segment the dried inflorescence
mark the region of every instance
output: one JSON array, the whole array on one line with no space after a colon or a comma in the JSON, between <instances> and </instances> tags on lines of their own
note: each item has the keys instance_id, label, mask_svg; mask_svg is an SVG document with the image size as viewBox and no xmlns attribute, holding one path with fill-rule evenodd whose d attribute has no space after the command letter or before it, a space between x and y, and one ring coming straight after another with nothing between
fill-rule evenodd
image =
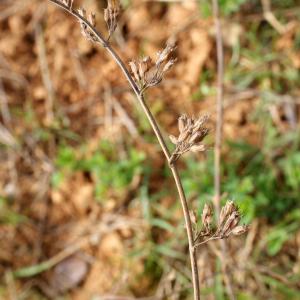
<instances>
[{"instance_id":1,"label":"dried inflorescence","mask_svg":"<svg viewBox=\"0 0 300 300\"><path fill-rule=\"evenodd\" d=\"M117 23L120 12L120 4L118 0L109 0L107 1L108 5L107 7L104 11L104 19L107 25L109 33L109 35L108 40L117 28Z\"/></svg>"},{"instance_id":2,"label":"dried inflorescence","mask_svg":"<svg viewBox=\"0 0 300 300\"><path fill-rule=\"evenodd\" d=\"M225 205L222 209L219 217L217 226L214 226L213 221L213 211L211 205L205 204L202 214L202 227L200 231L196 232L195 243L195 247L196 247L209 241L210 240L227 238L231 235L240 235L244 233L248 230L249 226L247 225L239 225L241 217L238 207L231 201L227 201Z\"/></svg>"},{"instance_id":3,"label":"dried inflorescence","mask_svg":"<svg viewBox=\"0 0 300 300\"><path fill-rule=\"evenodd\" d=\"M81 28L81 31L84 37L93 42L97 42L98 40L96 36L92 30L88 27L86 23L81 20L79 20ZM95 15L96 14L92 13L87 14L85 9L83 8L79 8L78 11L79 15L83 18L88 21L93 28L95 28L96 24Z\"/></svg>"},{"instance_id":4,"label":"dried inflorescence","mask_svg":"<svg viewBox=\"0 0 300 300\"><path fill-rule=\"evenodd\" d=\"M156 62L155 62L148 56L141 59L137 61L132 60L134 61L128 62L135 80L139 88L141 93L148 88L154 86L158 85L162 80L165 73L173 66L177 59L171 58L171 54L175 51L176 47L172 45L167 45L163 50L158 52L157 55L158 56Z\"/></svg>"},{"instance_id":5,"label":"dried inflorescence","mask_svg":"<svg viewBox=\"0 0 300 300\"><path fill-rule=\"evenodd\" d=\"M191 118L184 114L184 115L180 116L178 120L179 135L180 136L176 137L172 135L169 136L172 143L176 145L176 147L170 159L169 163L172 164L178 160L181 155L189 151L196 152L203 151L207 150L204 144L202 144L203 139L208 135L209 129L205 125L208 119L208 115L198 118Z\"/></svg>"}]
</instances>

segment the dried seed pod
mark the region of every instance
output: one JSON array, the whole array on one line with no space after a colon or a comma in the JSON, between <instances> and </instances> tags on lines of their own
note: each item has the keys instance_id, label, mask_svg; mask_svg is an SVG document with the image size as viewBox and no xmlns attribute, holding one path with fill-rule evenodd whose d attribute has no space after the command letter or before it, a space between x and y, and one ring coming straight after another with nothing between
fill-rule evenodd
<instances>
[{"instance_id":1,"label":"dried seed pod","mask_svg":"<svg viewBox=\"0 0 300 300\"><path fill-rule=\"evenodd\" d=\"M130 60L129 65L134 76L134 78L136 82L140 82L141 80L140 76L139 75L137 63L135 61L131 61Z\"/></svg>"},{"instance_id":2,"label":"dried seed pod","mask_svg":"<svg viewBox=\"0 0 300 300\"><path fill-rule=\"evenodd\" d=\"M91 12L88 16L88 20L93 27L97 26L96 25L96 18L95 13L93 13Z\"/></svg>"},{"instance_id":3,"label":"dried seed pod","mask_svg":"<svg viewBox=\"0 0 300 300\"><path fill-rule=\"evenodd\" d=\"M174 45L166 45L166 46L163 50L158 52L157 54L158 58L156 62L156 65L159 66L164 63L167 62L171 54L176 48L176 46Z\"/></svg>"},{"instance_id":4,"label":"dried seed pod","mask_svg":"<svg viewBox=\"0 0 300 300\"><path fill-rule=\"evenodd\" d=\"M177 59L170 59L165 65L162 70L162 73L165 73L176 63Z\"/></svg>"},{"instance_id":5,"label":"dried seed pod","mask_svg":"<svg viewBox=\"0 0 300 300\"><path fill-rule=\"evenodd\" d=\"M65 5L71 10L72 10L73 2L75 1L71 0L63 0L59 1L61 2Z\"/></svg>"},{"instance_id":6,"label":"dried seed pod","mask_svg":"<svg viewBox=\"0 0 300 300\"><path fill-rule=\"evenodd\" d=\"M225 205L225 206L222 207L219 219L219 222L220 226L222 225L233 212L237 210L237 208L233 202L234 201L227 201Z\"/></svg>"},{"instance_id":7,"label":"dried seed pod","mask_svg":"<svg viewBox=\"0 0 300 300\"><path fill-rule=\"evenodd\" d=\"M200 142L204 137L201 132L194 132L196 133L192 133L194 134L190 137L189 142L194 144Z\"/></svg>"},{"instance_id":8,"label":"dried seed pod","mask_svg":"<svg viewBox=\"0 0 300 300\"><path fill-rule=\"evenodd\" d=\"M139 63L139 74L141 78L144 78L146 73L150 70L153 64L153 63L150 57L148 56L144 57Z\"/></svg>"},{"instance_id":9,"label":"dried seed pod","mask_svg":"<svg viewBox=\"0 0 300 300\"><path fill-rule=\"evenodd\" d=\"M228 236L233 229L237 226L240 220L240 216L238 211L233 211L226 221L223 227L222 227L220 232L222 236Z\"/></svg>"},{"instance_id":10,"label":"dried seed pod","mask_svg":"<svg viewBox=\"0 0 300 300\"><path fill-rule=\"evenodd\" d=\"M81 20L79 20L80 25L81 27L81 31L84 37L93 42L97 42L97 38L91 29ZM95 14L93 13L89 13L88 18L87 17L86 10L83 8L79 8L78 10L78 14L83 18L87 20L91 25L93 28L95 25Z\"/></svg>"},{"instance_id":11,"label":"dried seed pod","mask_svg":"<svg viewBox=\"0 0 300 300\"><path fill-rule=\"evenodd\" d=\"M235 235L239 235L243 234L248 231L249 227L248 225L241 225L237 226L230 232Z\"/></svg>"},{"instance_id":12,"label":"dried seed pod","mask_svg":"<svg viewBox=\"0 0 300 300\"><path fill-rule=\"evenodd\" d=\"M179 132L182 133L186 126L187 122L187 117L188 119L187 115L184 114L182 115L178 118L178 124Z\"/></svg>"},{"instance_id":13,"label":"dried seed pod","mask_svg":"<svg viewBox=\"0 0 300 300\"><path fill-rule=\"evenodd\" d=\"M186 129L179 135L178 140L178 144L183 142L187 142L187 140L190 135L190 131L187 129Z\"/></svg>"},{"instance_id":14,"label":"dried seed pod","mask_svg":"<svg viewBox=\"0 0 300 300\"><path fill-rule=\"evenodd\" d=\"M107 25L109 33L109 35L108 40L112 34L113 34L117 27L118 15L119 17L120 9L120 4L118 0L108 0L107 3L108 5L106 9L104 9L104 19Z\"/></svg>"},{"instance_id":15,"label":"dried seed pod","mask_svg":"<svg viewBox=\"0 0 300 300\"><path fill-rule=\"evenodd\" d=\"M205 145L200 144L198 145L193 145L190 149L190 151L195 152L204 152L206 149Z\"/></svg>"},{"instance_id":16,"label":"dried seed pod","mask_svg":"<svg viewBox=\"0 0 300 300\"><path fill-rule=\"evenodd\" d=\"M212 221L213 212L211 206L207 204L205 204L203 209L202 216L202 223L206 231L210 231L210 228Z\"/></svg>"}]
</instances>

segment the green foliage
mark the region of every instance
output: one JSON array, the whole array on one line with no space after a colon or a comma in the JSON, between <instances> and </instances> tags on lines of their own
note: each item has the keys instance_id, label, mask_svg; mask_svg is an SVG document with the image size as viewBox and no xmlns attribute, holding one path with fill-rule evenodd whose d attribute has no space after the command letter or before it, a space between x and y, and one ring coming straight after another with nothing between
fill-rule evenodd
<instances>
[{"instance_id":1,"label":"green foliage","mask_svg":"<svg viewBox=\"0 0 300 300\"><path fill-rule=\"evenodd\" d=\"M266 237L267 247L267 248L269 255L276 255L281 249L284 243L285 242L291 238L300 227L300 209L295 209L285 217L285 219L274 226L270 231Z\"/></svg>"},{"instance_id":2,"label":"green foliage","mask_svg":"<svg viewBox=\"0 0 300 300\"><path fill-rule=\"evenodd\" d=\"M247 0L220 0L220 8L224 15L229 15L238 11L243 4L247 2Z\"/></svg>"},{"instance_id":3,"label":"green foliage","mask_svg":"<svg viewBox=\"0 0 300 300\"><path fill-rule=\"evenodd\" d=\"M214 75L211 69L204 69L201 73L199 83L199 87L197 91L192 95L192 100L201 100L205 99L205 97L214 95L216 92L215 88L212 83L214 79Z\"/></svg>"},{"instance_id":4,"label":"green foliage","mask_svg":"<svg viewBox=\"0 0 300 300\"><path fill-rule=\"evenodd\" d=\"M263 276L262 278L265 283L269 285L272 290L274 294L275 299L285 299L296 300L300 298L300 293L299 291L284 284L280 281L272 277L268 276Z\"/></svg>"},{"instance_id":5,"label":"green foliage","mask_svg":"<svg viewBox=\"0 0 300 300\"><path fill-rule=\"evenodd\" d=\"M220 0L219 2L221 13L226 16L230 15L238 11L242 5L246 3L248 1L246 0ZM207 17L212 15L211 1L207 1L201 0L199 6L200 4L200 9L204 17Z\"/></svg>"},{"instance_id":6,"label":"green foliage","mask_svg":"<svg viewBox=\"0 0 300 300\"><path fill-rule=\"evenodd\" d=\"M10 207L9 200L6 199L2 197L0 197L0 225L2 224L6 224L17 225L27 220L26 217L13 211L14 210Z\"/></svg>"},{"instance_id":7,"label":"green foliage","mask_svg":"<svg viewBox=\"0 0 300 300\"><path fill-rule=\"evenodd\" d=\"M277 93L291 93L291 91L297 89L300 78L300 74L290 59L285 52L278 52L275 48L278 36L275 30L268 25L261 25L258 23L253 23L250 28L246 30L243 39L247 47L242 47L240 50L238 64L235 60L231 62L226 69L226 79L238 89L243 90L247 88L258 88L262 91L269 91ZM247 62L246 64L240 64L241 60Z\"/></svg>"},{"instance_id":8,"label":"green foliage","mask_svg":"<svg viewBox=\"0 0 300 300\"><path fill-rule=\"evenodd\" d=\"M81 171L89 173L95 181L95 194L98 199L104 196L109 192L114 192L120 194L126 189L136 174L142 172L142 162L144 161L145 157L144 153L134 150L133 148L129 150L126 157L122 158L118 157L117 151L114 150L114 146L107 142L102 142L99 147L100 148L90 156L86 158L84 146L80 149L76 149L63 145L59 149L56 161L56 172L53 174L52 181L53 186L57 187L65 177L69 173L76 171Z\"/></svg>"}]
</instances>

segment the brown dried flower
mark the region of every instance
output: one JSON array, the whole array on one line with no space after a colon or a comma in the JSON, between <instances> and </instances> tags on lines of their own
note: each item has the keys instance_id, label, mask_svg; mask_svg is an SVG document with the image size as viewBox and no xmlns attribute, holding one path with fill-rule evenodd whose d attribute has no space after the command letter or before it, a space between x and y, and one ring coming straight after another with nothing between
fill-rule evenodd
<instances>
[{"instance_id":1,"label":"brown dried flower","mask_svg":"<svg viewBox=\"0 0 300 300\"><path fill-rule=\"evenodd\" d=\"M59 2L61 2L71 10L72 10L74 0L62 0Z\"/></svg>"},{"instance_id":2,"label":"brown dried flower","mask_svg":"<svg viewBox=\"0 0 300 300\"><path fill-rule=\"evenodd\" d=\"M248 231L249 227L248 225L240 225L236 227L232 230L232 232L231 233L235 235L239 235L243 234Z\"/></svg>"},{"instance_id":3,"label":"brown dried flower","mask_svg":"<svg viewBox=\"0 0 300 300\"><path fill-rule=\"evenodd\" d=\"M203 209L202 216L202 223L206 233L211 231L211 224L213 220L212 218L213 214L213 212L211 206L207 204L205 204Z\"/></svg>"},{"instance_id":4,"label":"brown dried flower","mask_svg":"<svg viewBox=\"0 0 300 300\"><path fill-rule=\"evenodd\" d=\"M240 215L238 211L233 211L228 218L225 223L223 227L220 228L220 236L228 236L231 232L238 224L240 220Z\"/></svg>"},{"instance_id":5,"label":"brown dried flower","mask_svg":"<svg viewBox=\"0 0 300 300\"><path fill-rule=\"evenodd\" d=\"M104 19L106 23L108 28L109 34L108 40L114 32L116 30L117 26L118 17L120 12L120 4L118 0L108 0L107 2L107 6L108 5L106 9L104 9Z\"/></svg>"},{"instance_id":6,"label":"brown dried flower","mask_svg":"<svg viewBox=\"0 0 300 300\"><path fill-rule=\"evenodd\" d=\"M248 230L249 226L247 225L239 225L240 219L240 213L237 206L231 201L227 201L225 205L222 209L220 215L218 227L213 231L212 227L213 217L213 211L210 205L205 204L202 215L202 219L203 227L201 231L196 234L195 242L201 241L194 245L196 247L209 241L209 240L213 240L227 238L232 234L235 235L240 235L244 233Z\"/></svg>"},{"instance_id":7,"label":"brown dried flower","mask_svg":"<svg viewBox=\"0 0 300 300\"><path fill-rule=\"evenodd\" d=\"M184 114L178 119L179 137L177 138L171 135L170 138L171 142L175 144L176 147L170 159L170 164L172 164L177 160L178 160L180 156L186 152L190 151L194 152L203 151L207 148L201 143L208 133L209 129L204 126L206 121L207 121L208 117L207 115L199 118L191 118Z\"/></svg>"},{"instance_id":8,"label":"brown dried flower","mask_svg":"<svg viewBox=\"0 0 300 300\"><path fill-rule=\"evenodd\" d=\"M176 59L170 58L171 54L175 50L175 46L168 45L161 51L157 53L158 57L155 63L149 56L145 57L140 60L136 61L134 60L128 63L134 76L135 81L139 87L141 92L150 87L158 85L162 80L164 75L173 65L176 61Z\"/></svg>"},{"instance_id":9,"label":"brown dried flower","mask_svg":"<svg viewBox=\"0 0 300 300\"><path fill-rule=\"evenodd\" d=\"M227 219L231 214L232 213L237 210L237 208L233 202L234 201L227 201L225 205L225 206L222 207L219 219L219 226L225 225L224 224Z\"/></svg>"},{"instance_id":10,"label":"brown dried flower","mask_svg":"<svg viewBox=\"0 0 300 300\"><path fill-rule=\"evenodd\" d=\"M222 238L225 237L229 236L238 225L241 219L239 210L237 206L232 202L234 201L227 201L224 207L222 207L221 212L219 218L219 223L217 231L217 234L221 236Z\"/></svg>"},{"instance_id":11,"label":"brown dried flower","mask_svg":"<svg viewBox=\"0 0 300 300\"><path fill-rule=\"evenodd\" d=\"M89 40L93 42L97 42L98 41L96 36L95 35L90 29L83 21L79 20L81 28L81 31L84 36L85 37ZM79 8L78 11L79 15L90 23L92 27L94 27L96 26L95 15L94 13L89 13L87 16L86 10L83 8Z\"/></svg>"}]
</instances>

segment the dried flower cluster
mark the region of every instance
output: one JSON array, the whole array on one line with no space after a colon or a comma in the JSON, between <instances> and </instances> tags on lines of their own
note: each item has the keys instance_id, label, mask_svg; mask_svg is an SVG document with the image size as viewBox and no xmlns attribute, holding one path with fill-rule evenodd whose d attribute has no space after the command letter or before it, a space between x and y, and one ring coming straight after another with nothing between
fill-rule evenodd
<instances>
[{"instance_id":1,"label":"dried flower cluster","mask_svg":"<svg viewBox=\"0 0 300 300\"><path fill-rule=\"evenodd\" d=\"M132 60L129 64L134 77L135 81L139 87L141 93L146 89L150 87L158 85L162 80L165 73L173 66L176 61L176 59L170 57L176 48L176 47L171 45L167 45L163 50L157 53L157 59L155 64L149 56L145 57L137 61Z\"/></svg>"},{"instance_id":2,"label":"dried flower cluster","mask_svg":"<svg viewBox=\"0 0 300 300\"><path fill-rule=\"evenodd\" d=\"M180 156L186 152L190 151L194 152L205 151L206 148L204 144L202 144L203 139L208 135L209 129L204 125L208 119L208 115L198 118L191 118L184 114L184 115L180 116L178 120L179 135L180 136L176 137L172 135L169 136L172 143L176 145L176 147L170 159L170 164L172 164L179 159Z\"/></svg>"},{"instance_id":3,"label":"dried flower cluster","mask_svg":"<svg viewBox=\"0 0 300 300\"><path fill-rule=\"evenodd\" d=\"M94 33L91 30L86 24L86 23L80 20L81 31L84 37L93 42L97 42L98 40ZM93 28L96 26L95 15L94 13L89 13L88 16L84 8L79 8L78 11L79 15L90 23Z\"/></svg>"},{"instance_id":4,"label":"dried flower cluster","mask_svg":"<svg viewBox=\"0 0 300 300\"><path fill-rule=\"evenodd\" d=\"M118 0L108 0L107 3L108 3L107 7L104 11L104 19L106 23L108 28L109 34L108 40L114 32L117 27L117 23L120 10L120 5ZM93 42L99 41L94 32L90 27L95 28L96 24L95 19L95 14L91 13L87 14L84 8L78 9L78 14L85 20L79 20L81 28L82 34L89 40ZM74 0L57 0L62 4L70 11L74 12L73 8L73 4Z\"/></svg>"},{"instance_id":5,"label":"dried flower cluster","mask_svg":"<svg viewBox=\"0 0 300 300\"><path fill-rule=\"evenodd\" d=\"M211 205L205 204L202 214L202 219L201 217L202 225L202 229L198 232L196 231L195 243L195 247L205 243L210 240L228 238L231 234L236 235L240 235L244 233L248 230L248 225L239 225L240 219L241 219L239 210L237 206L231 201L227 201L224 207L222 208L217 226L213 226L213 211ZM196 223L192 222L196 225Z\"/></svg>"},{"instance_id":6,"label":"dried flower cluster","mask_svg":"<svg viewBox=\"0 0 300 300\"><path fill-rule=\"evenodd\" d=\"M108 0L108 5L106 9L104 11L104 19L107 25L109 33L109 35L108 40L112 34L113 34L117 27L118 15L119 17L120 9L120 5L118 0Z\"/></svg>"}]
</instances>

